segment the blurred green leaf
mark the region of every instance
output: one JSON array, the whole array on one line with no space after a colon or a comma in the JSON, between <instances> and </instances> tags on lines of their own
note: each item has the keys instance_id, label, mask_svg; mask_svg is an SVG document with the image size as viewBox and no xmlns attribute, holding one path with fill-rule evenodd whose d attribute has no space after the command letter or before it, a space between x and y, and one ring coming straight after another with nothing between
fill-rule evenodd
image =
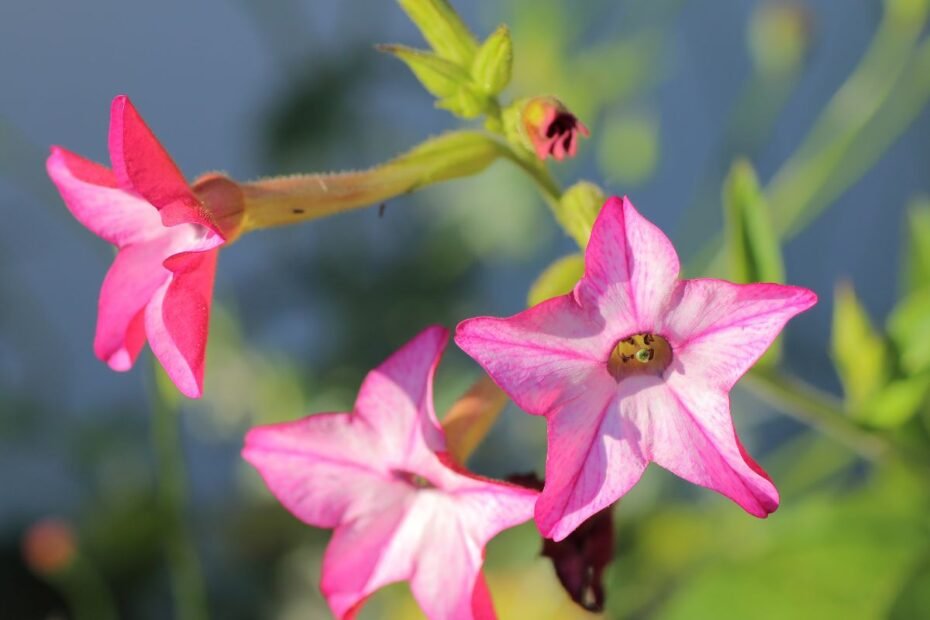
<instances>
[{"instance_id":1,"label":"blurred green leaf","mask_svg":"<svg viewBox=\"0 0 930 620\"><path fill-rule=\"evenodd\" d=\"M927 552L928 534L924 525L925 493L921 493L923 481L895 472L884 471L869 484L846 494L817 493L785 506L762 525L741 516L716 525L709 532L718 538L709 548L716 553L704 557L661 599L660 607L648 616L660 619L769 620L822 620L828 618L884 618L913 570L914 563ZM672 532L664 532L669 539L678 540ZM926 612L911 617L926 617Z\"/></svg>"},{"instance_id":2,"label":"blurred green leaf","mask_svg":"<svg viewBox=\"0 0 930 620\"><path fill-rule=\"evenodd\" d=\"M648 115L632 113L614 116L606 120L598 133L600 140L598 144L597 157L599 168L608 180L625 185L635 185L644 183L653 175L659 160L659 125L655 118Z\"/></svg>"},{"instance_id":3,"label":"blurred green leaf","mask_svg":"<svg viewBox=\"0 0 930 620\"><path fill-rule=\"evenodd\" d=\"M908 210L906 232L908 239L904 269L905 291L910 292L923 288L930 288L930 199L922 197L911 204Z\"/></svg>"},{"instance_id":4,"label":"blurred green leaf","mask_svg":"<svg viewBox=\"0 0 930 620\"><path fill-rule=\"evenodd\" d=\"M898 596L888 616L892 620L907 620L930 617L930 556L927 556L919 565L911 576Z\"/></svg>"},{"instance_id":5,"label":"blurred green leaf","mask_svg":"<svg viewBox=\"0 0 930 620\"><path fill-rule=\"evenodd\" d=\"M888 376L889 356L884 340L872 325L866 311L859 302L851 285L847 283L842 283L837 286L835 294L832 332L831 339L831 354L840 379L843 385L847 403L852 410L856 411L885 384Z\"/></svg>"},{"instance_id":6,"label":"blurred green leaf","mask_svg":"<svg viewBox=\"0 0 930 620\"><path fill-rule=\"evenodd\" d=\"M510 32L506 25L501 25L481 46L472 64L471 73L478 88L488 95L497 95L510 83L513 59L513 50Z\"/></svg>"},{"instance_id":7,"label":"blurred green leaf","mask_svg":"<svg viewBox=\"0 0 930 620\"><path fill-rule=\"evenodd\" d=\"M752 166L748 161L741 159L734 162L724 184L723 199L725 214L725 227L729 261L729 271L733 280L744 283L757 282L784 282L784 267L780 247L765 199ZM776 363L781 357L781 339L777 338L760 361L762 365Z\"/></svg>"},{"instance_id":8,"label":"blurred green leaf","mask_svg":"<svg viewBox=\"0 0 930 620\"><path fill-rule=\"evenodd\" d=\"M748 161L740 159L733 164L724 185L723 199L725 208L727 244L730 261L730 274L735 281L744 283L755 282L784 282L784 268L780 246L755 172Z\"/></svg>"},{"instance_id":9,"label":"blurred green leaf","mask_svg":"<svg viewBox=\"0 0 930 620\"><path fill-rule=\"evenodd\" d=\"M887 326L888 331L900 354L900 360L903 370L910 375L919 373L930 368L930 288L912 293L899 302L889 317Z\"/></svg>"},{"instance_id":10,"label":"blurred green leaf","mask_svg":"<svg viewBox=\"0 0 930 620\"><path fill-rule=\"evenodd\" d=\"M857 415L862 421L872 426L880 428L891 428L898 427L912 418L917 412L924 401L930 388L930 373L926 373L917 376L891 381L868 399L861 407L861 412Z\"/></svg>"},{"instance_id":11,"label":"blurred green leaf","mask_svg":"<svg viewBox=\"0 0 930 620\"><path fill-rule=\"evenodd\" d=\"M548 299L570 292L584 273L584 257L579 253L560 258L548 267L537 279L533 284L528 295L528 306L533 306Z\"/></svg>"}]
</instances>

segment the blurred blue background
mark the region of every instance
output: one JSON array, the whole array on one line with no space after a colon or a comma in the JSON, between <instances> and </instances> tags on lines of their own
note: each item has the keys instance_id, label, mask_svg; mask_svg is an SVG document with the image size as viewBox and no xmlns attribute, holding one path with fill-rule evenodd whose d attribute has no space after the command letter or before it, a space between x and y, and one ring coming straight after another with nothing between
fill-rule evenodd
<instances>
[{"instance_id":1,"label":"blurred blue background","mask_svg":"<svg viewBox=\"0 0 930 620\"><path fill-rule=\"evenodd\" d=\"M56 514L76 528L79 547L123 617L159 618L172 616L171 590L161 556L149 427L151 386L149 354L128 375L111 372L92 355L97 292L113 252L71 218L43 170L48 145L57 144L105 164L109 101L126 92L188 177L219 169L240 180L288 172L370 167L459 122L433 105L406 67L372 47L381 41L420 45L420 35L394 3L357 0L206 0L196 3L5 1L0 9L0 484L0 592L23 602L1 617L40 617L69 604L68 587L30 575L19 556L23 531L37 519ZM244 430L253 424L350 406L363 373L430 321L450 326L472 314L509 314L524 308L528 288L543 267L574 250L521 172L503 161L484 174L389 201L382 218L376 208L247 236L221 254L204 401L183 405L183 438L191 478L189 516L215 618L318 617L323 607L315 583L325 534L304 529L271 500L237 455ZM767 182L798 147L828 101L856 67L882 19L885 3L808 0L798 3L649 1L463 0L454 4L479 37L506 21L515 35L514 95L556 94L593 130L576 160L554 167L566 184L585 177L631 200L673 238L686 264L721 229L720 186L734 156L747 155ZM609 617L777 617L772 610L749 616L738 599L727 612L713 570L757 563L725 543L729 537L770 546L797 523L831 532L830 506L844 487L863 483L862 462L738 390L732 399L737 429L786 493L785 507L768 524L746 523L737 508L653 469L618 510L618 562L611 574ZM784 247L788 282L817 290L821 304L792 323L786 335L786 362L795 374L832 393L841 390L828 356L832 290L839 278L849 278L876 321L888 314L898 296L904 208L914 196L930 192L930 116L924 109L869 170ZM841 570L853 590L874 566L898 580L848 601L827 586L793 583L809 595L787 595L798 617L881 617L890 609L927 544L925 532L908 539L896 525L900 557L858 555L838 541L819 570ZM524 527L490 550L493 586L503 618L534 617L521 604L521 577L552 593L555 578L539 559L531 525ZM495 476L542 466L545 443L543 423L510 408L478 455L473 468ZM795 64L772 74L759 21L773 5L790 6L802 50ZM478 374L461 352L449 350L436 392L441 412ZM407 613L410 597L396 588L372 601L371 618ZM815 454L824 479L794 471L798 454ZM720 583L763 595L724 570ZM870 521L849 540L886 531ZM573 614L560 597L544 613ZM790 452L796 441L813 442L814 452ZM798 516L788 507L792 498L808 512ZM688 555L697 537L703 556Z\"/></svg>"}]
</instances>

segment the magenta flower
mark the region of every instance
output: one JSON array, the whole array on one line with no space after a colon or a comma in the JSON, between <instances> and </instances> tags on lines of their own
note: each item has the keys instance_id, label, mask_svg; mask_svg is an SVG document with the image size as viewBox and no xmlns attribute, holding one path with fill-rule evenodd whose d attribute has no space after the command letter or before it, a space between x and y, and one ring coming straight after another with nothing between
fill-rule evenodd
<instances>
[{"instance_id":1,"label":"magenta flower","mask_svg":"<svg viewBox=\"0 0 930 620\"><path fill-rule=\"evenodd\" d=\"M779 498L773 483L745 451L735 433L729 411L728 391L766 350L790 318L816 303L816 295L807 289L776 284L740 285L713 279L678 280L679 261L671 242L660 230L642 217L627 199L610 198L595 221L585 260L585 273L572 293L549 300L507 319L476 317L459 324L455 339L526 412L547 417L548 445L545 486L536 506L535 519L543 535L561 541L590 516L624 495L639 479L649 462L654 462L689 481L724 494L755 516L763 517L777 509Z\"/></svg>"},{"instance_id":2,"label":"magenta flower","mask_svg":"<svg viewBox=\"0 0 930 620\"><path fill-rule=\"evenodd\" d=\"M147 339L153 352L180 391L190 397L200 397L202 390L207 330L218 247L225 241L211 216L126 96L117 96L112 103L109 136L111 170L57 146L52 148L46 167L71 213L86 227L118 248L118 253L105 278L100 293L94 349L97 356L116 371L130 370Z\"/></svg>"},{"instance_id":3,"label":"magenta flower","mask_svg":"<svg viewBox=\"0 0 930 620\"><path fill-rule=\"evenodd\" d=\"M429 327L366 376L351 414L333 413L313 415L298 421L254 428L247 435L242 456L258 469L271 491L296 517L313 526L336 529L323 558L321 588L336 618L352 618L369 594L388 584L408 580L414 596L429 619L460 620L494 617L493 607L481 571L484 545L499 532L531 518L537 491L470 475L459 468L445 455L445 436L436 419L432 401L432 379L449 335L442 327Z\"/></svg>"}]
</instances>

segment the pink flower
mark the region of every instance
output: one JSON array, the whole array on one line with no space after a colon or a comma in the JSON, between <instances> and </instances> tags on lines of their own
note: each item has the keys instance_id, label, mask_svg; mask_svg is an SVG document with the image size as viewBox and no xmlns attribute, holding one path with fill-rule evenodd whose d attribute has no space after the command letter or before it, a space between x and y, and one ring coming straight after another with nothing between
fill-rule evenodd
<instances>
[{"instance_id":1,"label":"pink flower","mask_svg":"<svg viewBox=\"0 0 930 620\"><path fill-rule=\"evenodd\" d=\"M369 595L386 584L408 580L414 596L428 618L454 620L495 617L481 570L484 545L500 531L531 519L536 491L471 475L456 467L445 454L445 436L435 417L432 400L432 379L448 337L446 329L431 326L367 375L359 392L353 412L317 414L298 421L255 428L247 434L243 456L258 469L271 491L293 514L310 525L336 529L324 556L321 588L337 618L352 618Z\"/></svg>"},{"instance_id":2,"label":"pink flower","mask_svg":"<svg viewBox=\"0 0 930 620\"><path fill-rule=\"evenodd\" d=\"M590 516L624 495L638 480L650 461L693 483L718 491L761 518L777 509L779 498L775 487L763 470L747 455L735 433L729 411L728 391L765 351L790 318L815 304L817 295L806 289L775 284L740 285L713 279L678 280L679 260L669 238L637 212L627 199L610 198L596 220L585 256L585 273L571 294L553 298L510 318L474 318L460 323L455 339L526 412L547 417L548 445L545 486L536 506L535 519L543 535L561 541Z\"/></svg>"},{"instance_id":3,"label":"pink flower","mask_svg":"<svg viewBox=\"0 0 930 620\"><path fill-rule=\"evenodd\" d=\"M52 147L46 168L72 214L86 227L118 248L118 253L102 284L94 349L97 356L116 371L129 371L147 339L162 366L181 392L190 397L200 397L202 390L207 330L218 247L226 240L211 216L126 96L117 96L112 103L109 136L111 170L59 147Z\"/></svg>"},{"instance_id":4,"label":"pink flower","mask_svg":"<svg viewBox=\"0 0 930 620\"><path fill-rule=\"evenodd\" d=\"M522 122L528 138L538 158L544 161L549 155L559 161L573 157L577 154L579 134L589 137L589 131L583 123L557 99L550 97L536 97L526 103L522 111Z\"/></svg>"}]
</instances>

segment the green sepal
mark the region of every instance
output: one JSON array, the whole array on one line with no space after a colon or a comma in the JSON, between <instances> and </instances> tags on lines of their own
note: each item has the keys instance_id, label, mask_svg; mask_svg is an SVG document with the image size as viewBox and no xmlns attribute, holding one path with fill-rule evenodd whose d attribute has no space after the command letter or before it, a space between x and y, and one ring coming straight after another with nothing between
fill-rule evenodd
<instances>
[{"instance_id":1,"label":"green sepal","mask_svg":"<svg viewBox=\"0 0 930 620\"><path fill-rule=\"evenodd\" d=\"M886 384L889 377L890 356L885 340L874 328L865 310L858 300L852 286L846 283L842 283L837 286L835 294L831 343L831 353L838 375L843 386L848 409L856 413Z\"/></svg>"},{"instance_id":2,"label":"green sepal","mask_svg":"<svg viewBox=\"0 0 930 620\"><path fill-rule=\"evenodd\" d=\"M456 12L446 0L397 0L401 7L418 28L425 39L439 56L455 63L462 67L470 67L478 48L477 42Z\"/></svg>"},{"instance_id":3,"label":"green sepal","mask_svg":"<svg viewBox=\"0 0 930 620\"><path fill-rule=\"evenodd\" d=\"M571 291L584 274L584 257L579 253L563 257L555 261L541 273L531 287L528 296L527 303L530 307L557 296L566 294Z\"/></svg>"},{"instance_id":4,"label":"green sepal","mask_svg":"<svg viewBox=\"0 0 930 620\"><path fill-rule=\"evenodd\" d=\"M403 61L410 68L426 90L439 99L443 99L455 96L470 80L468 73L460 66L433 53L400 45L379 45L379 50L393 55Z\"/></svg>"},{"instance_id":5,"label":"green sepal","mask_svg":"<svg viewBox=\"0 0 930 620\"><path fill-rule=\"evenodd\" d=\"M581 250L586 249L594 222L606 199L604 192L596 184L582 180L565 191L558 203L553 205L556 218L561 226L576 242Z\"/></svg>"},{"instance_id":6,"label":"green sepal","mask_svg":"<svg viewBox=\"0 0 930 620\"><path fill-rule=\"evenodd\" d=\"M513 50L510 32L506 25L500 25L496 31L489 36L479 49L471 66L471 74L478 89L488 96L494 96L501 92L510 82L512 69L513 55Z\"/></svg>"}]
</instances>

